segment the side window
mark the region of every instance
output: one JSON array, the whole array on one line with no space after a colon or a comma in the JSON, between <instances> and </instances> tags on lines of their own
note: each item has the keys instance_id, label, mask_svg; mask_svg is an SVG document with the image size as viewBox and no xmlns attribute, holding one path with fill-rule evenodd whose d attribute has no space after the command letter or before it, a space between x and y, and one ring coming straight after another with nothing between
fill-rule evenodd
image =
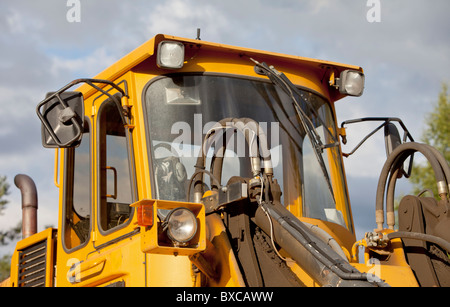
<instances>
[{"instance_id":1,"label":"side window","mask_svg":"<svg viewBox=\"0 0 450 307\"><path fill-rule=\"evenodd\" d=\"M106 231L123 224L129 220L132 208L129 206L133 201L131 180L130 163L128 148L128 142L124 125L120 112L116 105L109 98L101 107L98 115L99 121L99 133L98 137L99 149L99 223L101 230Z\"/></svg>"},{"instance_id":2,"label":"side window","mask_svg":"<svg viewBox=\"0 0 450 307\"><path fill-rule=\"evenodd\" d=\"M67 149L66 159L65 188L65 216L63 228L64 228L64 243L66 248L70 250L88 241L89 237L91 221L91 185L90 134L89 120L86 118L82 141L79 147Z\"/></svg>"}]
</instances>

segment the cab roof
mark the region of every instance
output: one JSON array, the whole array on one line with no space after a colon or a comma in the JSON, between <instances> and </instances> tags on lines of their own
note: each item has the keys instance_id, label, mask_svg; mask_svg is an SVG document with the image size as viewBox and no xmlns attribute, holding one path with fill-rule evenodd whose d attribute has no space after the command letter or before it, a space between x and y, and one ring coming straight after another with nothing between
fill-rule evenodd
<instances>
[{"instance_id":1,"label":"cab roof","mask_svg":"<svg viewBox=\"0 0 450 307\"><path fill-rule=\"evenodd\" d=\"M351 70L363 71L361 67L305 57L289 55L246 48L204 41L203 40L183 38L164 34L158 34L107 68L96 76L95 79L102 79L111 81L115 80L125 73L142 63L154 55L161 41L170 40L181 42L186 45L191 45L198 46L205 50L238 54L256 58L262 57L267 60L288 62L293 65L298 66L306 66L312 69L322 70L325 68L329 68L333 70L337 76L344 70L350 69ZM83 85L78 90L84 93L85 98L93 94L96 90L87 85ZM337 100L344 97L344 95L337 95L333 100Z\"/></svg>"}]
</instances>

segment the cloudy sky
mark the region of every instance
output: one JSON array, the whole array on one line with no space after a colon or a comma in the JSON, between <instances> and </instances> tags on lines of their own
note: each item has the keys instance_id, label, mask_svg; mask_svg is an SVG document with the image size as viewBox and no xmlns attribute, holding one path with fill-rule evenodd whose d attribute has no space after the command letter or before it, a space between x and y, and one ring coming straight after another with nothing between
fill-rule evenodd
<instances>
[{"instance_id":1,"label":"cloudy sky","mask_svg":"<svg viewBox=\"0 0 450 307\"><path fill-rule=\"evenodd\" d=\"M195 38L197 28L201 28L202 40L358 65L364 68L366 75L366 92L361 98L347 98L338 102L338 122L353 118L372 116L392 116L402 118L414 137L419 140L424 127L424 116L436 100L443 82L449 83L450 55L450 2L446 0L382 0L378 1L356 0L226 0L133 0L129 1L109 0L1 0L0 8L0 175L6 175L11 185L8 210L0 218L0 229L7 229L21 219L20 192L13 184L14 175L21 173L28 174L36 181L39 197L39 231L46 225L57 225L58 197L57 190L53 183L54 151L41 147L40 124L34 109L47 92L58 89L75 78L92 77L138 46L158 33ZM378 175L386 158L382 134L377 135L345 162L358 237L375 227L374 219L375 193ZM349 152L356 143L376 125L361 125L347 129L349 143L343 150ZM369 22L366 15L373 16L369 3L381 3L379 22ZM80 22L69 22L72 10L71 3L80 2ZM405 183L403 192L407 194L409 186Z\"/></svg>"}]
</instances>

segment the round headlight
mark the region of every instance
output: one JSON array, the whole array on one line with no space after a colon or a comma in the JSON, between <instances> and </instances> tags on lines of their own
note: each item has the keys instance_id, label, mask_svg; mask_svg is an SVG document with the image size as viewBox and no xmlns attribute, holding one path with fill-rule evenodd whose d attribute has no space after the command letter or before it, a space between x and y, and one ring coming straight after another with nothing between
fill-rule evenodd
<instances>
[{"instance_id":1,"label":"round headlight","mask_svg":"<svg viewBox=\"0 0 450 307\"><path fill-rule=\"evenodd\" d=\"M172 241L182 244L188 243L196 234L198 226L197 224L197 220L193 212L186 208L176 208L169 213L166 218L167 228L167 234Z\"/></svg>"}]
</instances>

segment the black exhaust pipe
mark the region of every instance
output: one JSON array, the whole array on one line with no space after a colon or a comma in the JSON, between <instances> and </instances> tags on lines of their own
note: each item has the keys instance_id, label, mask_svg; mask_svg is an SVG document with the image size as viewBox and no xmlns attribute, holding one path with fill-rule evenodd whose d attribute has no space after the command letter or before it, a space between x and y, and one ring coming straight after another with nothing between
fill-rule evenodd
<instances>
[{"instance_id":1,"label":"black exhaust pipe","mask_svg":"<svg viewBox=\"0 0 450 307\"><path fill-rule=\"evenodd\" d=\"M37 213L38 205L37 194L37 190L34 181L27 175L20 174L15 176L14 180L15 186L21 190L22 202L22 238L24 239L36 233L37 233Z\"/></svg>"}]
</instances>

